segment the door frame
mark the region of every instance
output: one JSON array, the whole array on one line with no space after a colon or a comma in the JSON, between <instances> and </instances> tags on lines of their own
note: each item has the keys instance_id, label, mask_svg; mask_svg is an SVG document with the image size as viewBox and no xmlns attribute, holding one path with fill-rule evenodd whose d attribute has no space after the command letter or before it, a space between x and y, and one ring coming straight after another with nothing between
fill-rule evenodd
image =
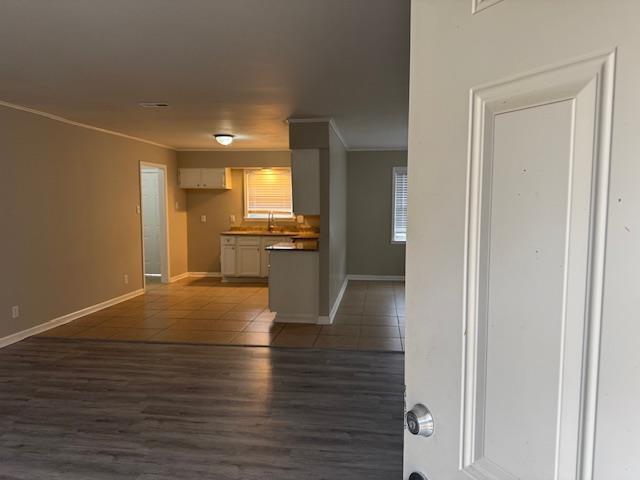
<instances>
[{"instance_id":1,"label":"door frame","mask_svg":"<svg viewBox=\"0 0 640 480\"><path fill-rule=\"evenodd\" d=\"M140 161L138 170L139 174L140 217L140 232L142 259L142 274L143 288L146 289L145 262L144 230L143 217L144 213L142 203L142 172L144 167L154 168L160 171L162 178L162 188L159 189L160 195L159 203L160 201L161 243L160 247L161 283L169 283L170 279L170 250L169 246L168 189L168 172L167 165L149 162Z\"/></svg>"}]
</instances>

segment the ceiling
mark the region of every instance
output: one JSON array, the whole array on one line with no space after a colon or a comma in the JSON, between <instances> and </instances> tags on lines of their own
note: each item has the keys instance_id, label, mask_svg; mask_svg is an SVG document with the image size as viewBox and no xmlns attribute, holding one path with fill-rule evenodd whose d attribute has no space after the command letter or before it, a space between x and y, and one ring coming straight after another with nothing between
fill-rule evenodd
<instances>
[{"instance_id":1,"label":"ceiling","mask_svg":"<svg viewBox=\"0 0 640 480\"><path fill-rule=\"evenodd\" d=\"M287 118L332 117L349 149L403 148L407 145L410 0L28 0L2 0L0 7L0 100L180 149L220 149L210 135L221 131L238 135L233 149L288 149ZM140 108L139 102L166 102L171 106L161 109Z\"/></svg>"}]
</instances>

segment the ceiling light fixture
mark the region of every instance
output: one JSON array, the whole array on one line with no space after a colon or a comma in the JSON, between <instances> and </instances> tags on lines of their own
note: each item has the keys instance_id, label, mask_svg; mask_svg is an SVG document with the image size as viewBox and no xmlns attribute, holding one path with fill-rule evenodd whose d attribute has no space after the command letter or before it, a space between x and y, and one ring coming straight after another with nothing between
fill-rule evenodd
<instances>
[{"instance_id":1,"label":"ceiling light fixture","mask_svg":"<svg viewBox=\"0 0 640 480\"><path fill-rule=\"evenodd\" d=\"M215 134L214 136L217 142L223 146L227 146L231 144L234 140L235 136L230 134Z\"/></svg>"}]
</instances>

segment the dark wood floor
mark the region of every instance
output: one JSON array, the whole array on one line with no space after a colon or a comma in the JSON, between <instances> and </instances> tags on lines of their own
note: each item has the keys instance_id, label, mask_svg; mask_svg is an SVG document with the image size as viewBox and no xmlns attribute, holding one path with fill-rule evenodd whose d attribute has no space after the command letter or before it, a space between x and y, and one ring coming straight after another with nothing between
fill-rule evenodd
<instances>
[{"instance_id":1,"label":"dark wood floor","mask_svg":"<svg viewBox=\"0 0 640 480\"><path fill-rule=\"evenodd\" d=\"M141 480L236 479L327 479L369 479L392 480L402 478L402 440L403 354L392 353L202 346L42 339L32 338L0 350L0 479L50 480L137 479Z\"/></svg>"}]
</instances>

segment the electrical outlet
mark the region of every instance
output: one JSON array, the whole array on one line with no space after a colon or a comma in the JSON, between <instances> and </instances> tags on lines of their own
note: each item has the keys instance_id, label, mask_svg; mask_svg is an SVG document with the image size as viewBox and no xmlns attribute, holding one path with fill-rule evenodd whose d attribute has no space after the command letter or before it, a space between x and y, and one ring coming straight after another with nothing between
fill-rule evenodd
<instances>
[{"instance_id":1,"label":"electrical outlet","mask_svg":"<svg viewBox=\"0 0 640 480\"><path fill-rule=\"evenodd\" d=\"M12 319L14 319L19 318L20 314L20 308L17 304L16 306L13 306L11 310L12 312Z\"/></svg>"},{"instance_id":2,"label":"electrical outlet","mask_svg":"<svg viewBox=\"0 0 640 480\"><path fill-rule=\"evenodd\" d=\"M206 223L207 221L207 216L205 215L201 215L200 219L202 223Z\"/></svg>"},{"instance_id":3,"label":"electrical outlet","mask_svg":"<svg viewBox=\"0 0 640 480\"><path fill-rule=\"evenodd\" d=\"M129 278L128 274L124 274L124 284L128 284L129 282Z\"/></svg>"},{"instance_id":4,"label":"electrical outlet","mask_svg":"<svg viewBox=\"0 0 640 480\"><path fill-rule=\"evenodd\" d=\"M137 214L141 214L141 207L142 206L138 205L136 207L136 212Z\"/></svg>"}]
</instances>

